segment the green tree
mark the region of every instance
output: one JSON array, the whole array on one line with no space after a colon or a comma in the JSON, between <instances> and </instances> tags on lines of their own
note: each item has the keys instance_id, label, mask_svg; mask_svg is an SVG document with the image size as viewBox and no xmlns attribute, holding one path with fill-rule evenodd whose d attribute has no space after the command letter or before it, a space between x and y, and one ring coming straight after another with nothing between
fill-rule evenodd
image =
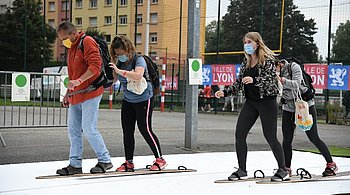
<instances>
[{"instance_id":1,"label":"green tree","mask_svg":"<svg viewBox=\"0 0 350 195\"><path fill-rule=\"evenodd\" d=\"M15 0L12 7L8 9L5 13L0 15L0 64L1 70L22 71L42 71L43 65L52 59L52 45L56 38L56 34L55 29L45 23L42 14L42 4L40 0Z\"/></svg>"},{"instance_id":2,"label":"green tree","mask_svg":"<svg viewBox=\"0 0 350 195\"><path fill-rule=\"evenodd\" d=\"M332 58L331 58L333 62L341 62L346 65L350 65L350 21L348 20L347 19L346 23L341 23L336 32L335 36L333 40L332 54Z\"/></svg>"},{"instance_id":3,"label":"green tree","mask_svg":"<svg viewBox=\"0 0 350 195\"><path fill-rule=\"evenodd\" d=\"M266 0L262 1L250 0L231 0L227 13L222 19L222 23L220 31L220 51L243 51L243 42L242 40L245 34L250 31L258 31L262 36L266 45L273 50L278 50L280 41L280 24L282 9L282 0ZM315 22L311 19L306 21L303 14L298 11L292 0L285 0L283 36L282 49L281 57L295 57L306 62L317 62L318 59L317 54L318 50L315 44L312 36L316 33ZM222 55L221 58L223 63L240 63L244 55ZM215 47L207 45L207 52L214 52L208 50ZM209 44L215 41L211 41L207 44Z\"/></svg>"}]
</instances>

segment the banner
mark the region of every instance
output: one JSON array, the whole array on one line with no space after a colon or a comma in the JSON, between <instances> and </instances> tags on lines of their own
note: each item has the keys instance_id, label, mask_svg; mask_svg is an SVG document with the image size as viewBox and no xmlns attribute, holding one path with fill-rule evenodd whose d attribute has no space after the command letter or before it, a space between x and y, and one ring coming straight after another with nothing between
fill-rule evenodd
<instances>
[{"instance_id":1,"label":"banner","mask_svg":"<svg viewBox=\"0 0 350 195\"><path fill-rule=\"evenodd\" d=\"M210 85L214 84L212 82L212 65L203 65L202 68L202 79L203 83L201 84L206 85Z\"/></svg>"},{"instance_id":2,"label":"banner","mask_svg":"<svg viewBox=\"0 0 350 195\"><path fill-rule=\"evenodd\" d=\"M347 90L348 88L348 67L344 66L336 65L329 65L328 68L328 89L339 90Z\"/></svg>"},{"instance_id":3,"label":"banner","mask_svg":"<svg viewBox=\"0 0 350 195\"><path fill-rule=\"evenodd\" d=\"M166 76L166 86L165 90L172 90L172 76ZM174 90L178 90L178 77L176 76L174 76L173 88Z\"/></svg>"},{"instance_id":4,"label":"banner","mask_svg":"<svg viewBox=\"0 0 350 195\"><path fill-rule=\"evenodd\" d=\"M69 80L69 79L68 75L61 75L60 78L60 102L62 102L65 95L67 91L67 87Z\"/></svg>"},{"instance_id":5,"label":"banner","mask_svg":"<svg viewBox=\"0 0 350 195\"><path fill-rule=\"evenodd\" d=\"M28 73L22 73L18 72L16 73L12 73L12 81L11 100L12 102L19 101L30 101L30 74Z\"/></svg>"},{"instance_id":6,"label":"banner","mask_svg":"<svg viewBox=\"0 0 350 195\"><path fill-rule=\"evenodd\" d=\"M189 59L189 85L202 85L202 60L200 59Z\"/></svg>"},{"instance_id":7,"label":"banner","mask_svg":"<svg viewBox=\"0 0 350 195\"><path fill-rule=\"evenodd\" d=\"M328 69L326 64L305 64L304 67L305 71L310 75L313 81L313 83L312 83L315 89L327 89L328 79Z\"/></svg>"},{"instance_id":8,"label":"banner","mask_svg":"<svg viewBox=\"0 0 350 195\"><path fill-rule=\"evenodd\" d=\"M226 65L212 65L212 81L213 85L232 85L232 84L235 80L235 68L233 64L228 64Z\"/></svg>"}]
</instances>

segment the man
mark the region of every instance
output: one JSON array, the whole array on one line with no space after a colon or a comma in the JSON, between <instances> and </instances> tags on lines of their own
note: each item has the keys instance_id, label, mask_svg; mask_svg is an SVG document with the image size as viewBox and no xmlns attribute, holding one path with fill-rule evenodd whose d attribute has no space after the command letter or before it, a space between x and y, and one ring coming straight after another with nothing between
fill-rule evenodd
<instances>
[{"instance_id":1,"label":"man","mask_svg":"<svg viewBox=\"0 0 350 195\"><path fill-rule=\"evenodd\" d=\"M94 91L83 93L79 93L68 97L69 93L70 93L87 88L99 75L102 61L97 43L90 36L86 36L83 40L84 52L78 46L80 42L81 38L85 33L81 32L78 33L74 25L69 22L62 22L57 29L58 37L62 42L64 46L68 48L68 54L67 59L69 80L67 93L63 100L63 106L69 106L68 115L68 134L70 141L70 162L68 166L61 169L57 170L57 174L64 175L69 175L82 173L83 136L83 132L94 151L98 159L98 163L89 171L92 173L102 173L113 167L110 158L109 152L106 147L103 139L97 128L98 113L99 105L104 89L101 87Z\"/></svg>"}]
</instances>

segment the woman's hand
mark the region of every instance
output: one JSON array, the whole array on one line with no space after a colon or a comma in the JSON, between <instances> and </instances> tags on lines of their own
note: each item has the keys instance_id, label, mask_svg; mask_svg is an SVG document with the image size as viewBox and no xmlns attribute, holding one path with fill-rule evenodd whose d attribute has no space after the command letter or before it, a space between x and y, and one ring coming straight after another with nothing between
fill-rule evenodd
<instances>
[{"instance_id":1,"label":"woman's hand","mask_svg":"<svg viewBox=\"0 0 350 195\"><path fill-rule=\"evenodd\" d=\"M216 92L215 93L215 97L217 98L224 97L224 92L222 91L218 91Z\"/></svg>"},{"instance_id":2,"label":"woman's hand","mask_svg":"<svg viewBox=\"0 0 350 195\"><path fill-rule=\"evenodd\" d=\"M109 67L111 67L114 71L114 72L118 74L121 70L118 68L117 67L113 62L111 62L109 63Z\"/></svg>"},{"instance_id":3,"label":"woman's hand","mask_svg":"<svg viewBox=\"0 0 350 195\"><path fill-rule=\"evenodd\" d=\"M248 84L253 83L253 78L249 76L247 76L243 78L242 81L243 84Z\"/></svg>"}]
</instances>

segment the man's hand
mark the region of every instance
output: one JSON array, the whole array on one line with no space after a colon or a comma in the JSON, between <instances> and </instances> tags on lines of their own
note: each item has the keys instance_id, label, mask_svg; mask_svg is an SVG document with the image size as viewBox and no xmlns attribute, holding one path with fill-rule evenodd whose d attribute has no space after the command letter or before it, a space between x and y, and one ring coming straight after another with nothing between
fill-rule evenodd
<instances>
[{"instance_id":1,"label":"man's hand","mask_svg":"<svg viewBox=\"0 0 350 195\"><path fill-rule=\"evenodd\" d=\"M70 80L68 83L67 89L68 88L70 90L72 90L76 87L80 85L82 82L80 78L75 80Z\"/></svg>"},{"instance_id":2,"label":"man's hand","mask_svg":"<svg viewBox=\"0 0 350 195\"><path fill-rule=\"evenodd\" d=\"M63 99L62 104L63 107L69 107L69 99L68 94L66 94Z\"/></svg>"}]
</instances>

